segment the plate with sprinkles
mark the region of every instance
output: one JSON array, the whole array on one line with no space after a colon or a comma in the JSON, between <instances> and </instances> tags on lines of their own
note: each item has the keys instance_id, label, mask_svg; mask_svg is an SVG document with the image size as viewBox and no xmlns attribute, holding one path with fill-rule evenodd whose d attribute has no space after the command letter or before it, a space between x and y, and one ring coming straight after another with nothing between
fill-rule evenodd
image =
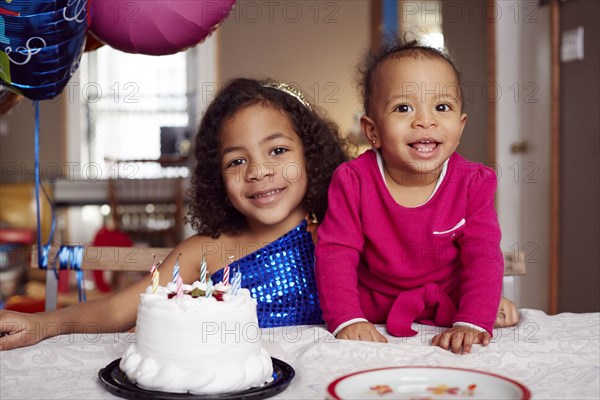
<instances>
[{"instance_id":1,"label":"plate with sprinkles","mask_svg":"<svg viewBox=\"0 0 600 400\"><path fill-rule=\"evenodd\" d=\"M330 383L327 389L327 397L332 400L363 399L400 399L423 400L470 399L488 399L527 400L531 397L530 392L523 384L503 376L487 372L460 368L446 367L404 366L406 367L392 367L373 369L354 372L336 379Z\"/></svg>"}]
</instances>

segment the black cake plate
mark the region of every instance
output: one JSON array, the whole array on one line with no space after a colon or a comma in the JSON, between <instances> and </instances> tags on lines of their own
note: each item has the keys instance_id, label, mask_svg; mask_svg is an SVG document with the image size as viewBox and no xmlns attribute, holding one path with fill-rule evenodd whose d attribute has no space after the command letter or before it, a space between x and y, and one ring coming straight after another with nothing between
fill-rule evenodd
<instances>
[{"instance_id":1,"label":"black cake plate","mask_svg":"<svg viewBox=\"0 0 600 400\"><path fill-rule=\"evenodd\" d=\"M274 380L260 387L252 388L242 391L217 394L205 394L177 393L156 391L144 389L129 380L124 372L119 368L120 358L113 361L99 371L98 375L100 380L108 391L117 396L124 398L138 400L148 399L159 400L252 400L263 399L274 396L283 391L288 387L295 374L294 369L288 364L278 359L272 357Z\"/></svg>"}]
</instances>

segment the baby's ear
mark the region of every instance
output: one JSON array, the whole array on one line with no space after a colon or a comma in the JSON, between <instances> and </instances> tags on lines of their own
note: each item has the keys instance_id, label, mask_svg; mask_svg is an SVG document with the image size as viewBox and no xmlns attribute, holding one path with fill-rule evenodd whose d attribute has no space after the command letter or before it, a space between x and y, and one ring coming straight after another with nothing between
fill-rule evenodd
<instances>
[{"instance_id":1,"label":"baby's ear","mask_svg":"<svg viewBox=\"0 0 600 400\"><path fill-rule=\"evenodd\" d=\"M460 119L460 125L461 123L460 131L460 135L461 137L463 132L467 121L467 115L466 113L462 113Z\"/></svg>"},{"instance_id":2,"label":"baby's ear","mask_svg":"<svg viewBox=\"0 0 600 400\"><path fill-rule=\"evenodd\" d=\"M361 129L363 133L369 142L373 147L378 148L379 146L379 142L374 121L366 115L362 115L360 119L360 123Z\"/></svg>"}]
</instances>

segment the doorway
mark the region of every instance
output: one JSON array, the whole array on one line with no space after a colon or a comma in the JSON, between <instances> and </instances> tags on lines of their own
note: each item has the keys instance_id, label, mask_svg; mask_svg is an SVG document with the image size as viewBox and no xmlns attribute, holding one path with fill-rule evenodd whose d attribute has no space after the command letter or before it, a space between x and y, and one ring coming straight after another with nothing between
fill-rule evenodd
<instances>
[{"instance_id":1,"label":"doorway","mask_svg":"<svg viewBox=\"0 0 600 400\"><path fill-rule=\"evenodd\" d=\"M551 43L550 6L536 1L496 1L476 2L461 0L452 2L426 1L413 2L403 1L397 2L398 28L400 33L415 20L430 23L432 14L440 24L444 42L461 70L468 122L458 151L468 159L486 164L496 169L498 177L496 204L503 235L501 246L503 251L523 252L527 268L526 275L516 278L514 300L519 308L534 308L550 312L550 195L551 173ZM380 35L387 30L379 28L383 21L373 17L374 24L373 37ZM387 2L373 5L372 13L385 12Z\"/></svg>"}]
</instances>

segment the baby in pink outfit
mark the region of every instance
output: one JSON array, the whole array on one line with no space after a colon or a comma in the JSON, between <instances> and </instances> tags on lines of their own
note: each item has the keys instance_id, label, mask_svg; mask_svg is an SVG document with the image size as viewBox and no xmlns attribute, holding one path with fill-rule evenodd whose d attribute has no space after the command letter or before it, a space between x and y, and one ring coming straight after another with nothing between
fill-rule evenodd
<instances>
[{"instance_id":1,"label":"baby in pink outfit","mask_svg":"<svg viewBox=\"0 0 600 400\"><path fill-rule=\"evenodd\" d=\"M414 336L411 324L416 322L450 327L433 338L433 344L457 352L469 352L472 344L489 344L500 301L504 263L500 245L501 234L494 205L496 176L493 170L465 159L455 152L468 116L464 113L459 75L453 63L443 52L411 42L394 48L373 59L366 72L364 82L364 114L361 119L361 127L373 149L337 168L329 188L329 209L319 229L316 253L316 276L323 316L328 328L339 338L379 341L385 340L372 323L386 323L389 334L397 336Z\"/></svg>"}]
</instances>

